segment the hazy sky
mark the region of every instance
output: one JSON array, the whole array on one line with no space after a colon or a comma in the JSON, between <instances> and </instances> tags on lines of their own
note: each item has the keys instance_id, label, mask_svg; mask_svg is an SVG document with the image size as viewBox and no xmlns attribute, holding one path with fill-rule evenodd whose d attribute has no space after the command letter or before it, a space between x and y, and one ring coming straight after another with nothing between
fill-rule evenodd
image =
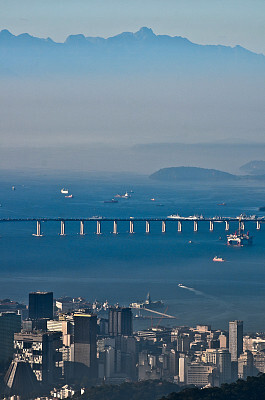
<instances>
[{"instance_id":1,"label":"hazy sky","mask_svg":"<svg viewBox=\"0 0 265 400\"><path fill-rule=\"evenodd\" d=\"M48 36L57 41L63 41L69 34L82 33L88 36L109 36L117 34L123 31L135 31L144 26L150 27L158 34L180 35L186 37L195 42L203 44L207 43L231 45L239 44L254 51L265 53L265 0L259 0L47 0L43 1L37 0L0 0L0 29L8 29L15 34L26 32L43 38Z\"/></svg>"}]
</instances>

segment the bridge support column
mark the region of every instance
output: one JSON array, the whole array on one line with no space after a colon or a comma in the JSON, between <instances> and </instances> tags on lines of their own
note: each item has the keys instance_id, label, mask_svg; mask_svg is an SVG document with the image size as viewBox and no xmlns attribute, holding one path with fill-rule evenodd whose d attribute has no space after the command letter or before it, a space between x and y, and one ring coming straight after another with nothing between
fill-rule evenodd
<instances>
[{"instance_id":1,"label":"bridge support column","mask_svg":"<svg viewBox=\"0 0 265 400\"><path fill-rule=\"evenodd\" d=\"M42 236L41 231L41 222L39 221L37 221L36 232L37 233L32 235L35 236L39 237Z\"/></svg>"},{"instance_id":2,"label":"bridge support column","mask_svg":"<svg viewBox=\"0 0 265 400\"><path fill-rule=\"evenodd\" d=\"M100 235L101 233L101 221L97 221L97 230L96 234Z\"/></svg>"},{"instance_id":3,"label":"bridge support column","mask_svg":"<svg viewBox=\"0 0 265 400\"><path fill-rule=\"evenodd\" d=\"M214 231L214 222L212 221L210 221L210 230L211 232Z\"/></svg>"},{"instance_id":4,"label":"bridge support column","mask_svg":"<svg viewBox=\"0 0 265 400\"><path fill-rule=\"evenodd\" d=\"M61 231L60 235L63 236L65 235L65 221L61 221Z\"/></svg>"},{"instance_id":5,"label":"bridge support column","mask_svg":"<svg viewBox=\"0 0 265 400\"><path fill-rule=\"evenodd\" d=\"M241 220L240 229L244 231L245 229L245 223L242 221Z\"/></svg>"},{"instance_id":6,"label":"bridge support column","mask_svg":"<svg viewBox=\"0 0 265 400\"><path fill-rule=\"evenodd\" d=\"M260 221L257 221L256 228L258 230L260 230Z\"/></svg>"},{"instance_id":7,"label":"bridge support column","mask_svg":"<svg viewBox=\"0 0 265 400\"><path fill-rule=\"evenodd\" d=\"M117 234L118 233L117 230L117 222L115 219L113 222L113 234Z\"/></svg>"},{"instance_id":8,"label":"bridge support column","mask_svg":"<svg viewBox=\"0 0 265 400\"><path fill-rule=\"evenodd\" d=\"M225 230L228 231L229 231L229 221L225 221Z\"/></svg>"},{"instance_id":9,"label":"bridge support column","mask_svg":"<svg viewBox=\"0 0 265 400\"><path fill-rule=\"evenodd\" d=\"M150 221L146 221L146 233L150 233Z\"/></svg>"},{"instance_id":10,"label":"bridge support column","mask_svg":"<svg viewBox=\"0 0 265 400\"><path fill-rule=\"evenodd\" d=\"M133 234L134 232L134 223L131 219L130 224L130 231L129 229L130 234Z\"/></svg>"},{"instance_id":11,"label":"bridge support column","mask_svg":"<svg viewBox=\"0 0 265 400\"><path fill-rule=\"evenodd\" d=\"M180 221L178 221L178 232L182 232L182 222Z\"/></svg>"},{"instance_id":12,"label":"bridge support column","mask_svg":"<svg viewBox=\"0 0 265 400\"><path fill-rule=\"evenodd\" d=\"M198 221L194 221L194 232L197 232L198 230Z\"/></svg>"},{"instance_id":13,"label":"bridge support column","mask_svg":"<svg viewBox=\"0 0 265 400\"><path fill-rule=\"evenodd\" d=\"M162 221L162 233L165 233L166 231L166 222L164 221Z\"/></svg>"},{"instance_id":14,"label":"bridge support column","mask_svg":"<svg viewBox=\"0 0 265 400\"><path fill-rule=\"evenodd\" d=\"M85 235L84 230L84 221L80 221L80 235Z\"/></svg>"}]
</instances>

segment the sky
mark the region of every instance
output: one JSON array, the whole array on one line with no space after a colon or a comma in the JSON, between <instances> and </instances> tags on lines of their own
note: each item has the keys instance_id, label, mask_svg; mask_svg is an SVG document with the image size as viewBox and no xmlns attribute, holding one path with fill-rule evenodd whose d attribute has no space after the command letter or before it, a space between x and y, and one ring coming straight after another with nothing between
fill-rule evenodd
<instances>
[{"instance_id":1,"label":"sky","mask_svg":"<svg viewBox=\"0 0 265 400\"><path fill-rule=\"evenodd\" d=\"M47 0L43 1L37 0L0 0L0 29L9 29L14 35L26 32L39 37L50 37L57 41L64 41L69 34L83 33L87 36L98 36L109 37L124 31L136 31L143 26L151 27L156 34L164 34L187 37L192 41L203 44L214 44L235 45L239 44L253 51L265 54L265 0L259 0Z\"/></svg>"},{"instance_id":2,"label":"sky","mask_svg":"<svg viewBox=\"0 0 265 400\"><path fill-rule=\"evenodd\" d=\"M116 79L112 74L97 79L88 73L85 78L77 75L67 79L54 77L50 80L26 79L0 79L0 168L52 166L56 168L67 165L69 156L71 168L110 170L150 171L168 166L168 149L164 151L164 155L142 152L138 158L138 151L132 153L132 147L139 144L170 143L218 143L223 141L227 143L265 143L264 128L265 124L264 103L265 84L264 75L258 76L254 74L222 77L217 74L214 79L190 73L185 77L172 74L148 79L143 75L136 78L126 76ZM109 37L125 31L135 32L144 26L152 28L155 34L165 34L185 37L195 43L204 44L240 45L258 53L265 53L265 0L44 0L0 0L0 30L7 29L16 35L26 32L37 37L49 37L62 43L68 35L81 33L87 36ZM223 152L213 152L212 158L202 154L200 159L193 155L172 152L170 165L184 164L219 168L232 171L245 161L263 157L255 147L255 152L241 154L236 164L232 153L224 157ZM109 155L114 149L116 156L111 161ZM82 148L86 150L82 158L79 154ZM35 149L42 149L38 154Z\"/></svg>"}]
</instances>

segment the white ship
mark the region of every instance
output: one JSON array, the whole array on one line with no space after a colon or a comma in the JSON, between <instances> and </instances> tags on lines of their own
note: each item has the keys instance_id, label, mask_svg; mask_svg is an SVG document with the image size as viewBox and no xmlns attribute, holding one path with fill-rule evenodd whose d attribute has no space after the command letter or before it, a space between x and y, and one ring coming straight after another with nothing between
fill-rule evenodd
<instances>
[{"instance_id":1,"label":"white ship","mask_svg":"<svg viewBox=\"0 0 265 400\"><path fill-rule=\"evenodd\" d=\"M185 217L183 217L177 214L173 214L166 217L170 219L185 220L202 220L204 219L203 215L196 215Z\"/></svg>"},{"instance_id":2,"label":"white ship","mask_svg":"<svg viewBox=\"0 0 265 400\"><path fill-rule=\"evenodd\" d=\"M69 190L64 188L62 188L61 191L62 194L68 194L69 192Z\"/></svg>"},{"instance_id":3,"label":"white ship","mask_svg":"<svg viewBox=\"0 0 265 400\"><path fill-rule=\"evenodd\" d=\"M213 259L214 262L225 262L225 261L222 257L218 257L216 255Z\"/></svg>"},{"instance_id":4,"label":"white ship","mask_svg":"<svg viewBox=\"0 0 265 400\"><path fill-rule=\"evenodd\" d=\"M131 197L131 195L126 191L124 195L117 194L113 197L118 198L122 198L127 199Z\"/></svg>"}]
</instances>

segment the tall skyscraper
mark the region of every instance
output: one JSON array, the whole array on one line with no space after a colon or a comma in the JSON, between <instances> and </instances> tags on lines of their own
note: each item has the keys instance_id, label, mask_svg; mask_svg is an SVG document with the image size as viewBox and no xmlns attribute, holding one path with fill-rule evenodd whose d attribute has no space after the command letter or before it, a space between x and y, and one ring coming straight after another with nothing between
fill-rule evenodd
<instances>
[{"instance_id":1,"label":"tall skyscraper","mask_svg":"<svg viewBox=\"0 0 265 400\"><path fill-rule=\"evenodd\" d=\"M97 345L96 341L97 337L97 316L93 314L83 313L74 313L74 360L76 364L76 374L77 378L81 380L88 379L93 379L97 378Z\"/></svg>"},{"instance_id":2,"label":"tall skyscraper","mask_svg":"<svg viewBox=\"0 0 265 400\"><path fill-rule=\"evenodd\" d=\"M21 328L21 316L12 312L0 313L0 362L3 363L10 361L13 357L14 349L14 333L20 332Z\"/></svg>"},{"instance_id":3,"label":"tall skyscraper","mask_svg":"<svg viewBox=\"0 0 265 400\"><path fill-rule=\"evenodd\" d=\"M53 293L51 292L34 292L29 294L29 319L35 320L38 319L45 318L49 319L53 319Z\"/></svg>"},{"instance_id":4,"label":"tall skyscraper","mask_svg":"<svg viewBox=\"0 0 265 400\"><path fill-rule=\"evenodd\" d=\"M231 361L233 362L237 361L240 355L243 351L243 321L236 320L234 321L230 321L229 324L229 351L231 355Z\"/></svg>"},{"instance_id":5,"label":"tall skyscraper","mask_svg":"<svg viewBox=\"0 0 265 400\"><path fill-rule=\"evenodd\" d=\"M131 336L133 332L132 319L132 312L130 308L120 307L116 307L118 308L110 308L109 311L109 335L112 336L117 336L122 335L127 336Z\"/></svg>"}]
</instances>

